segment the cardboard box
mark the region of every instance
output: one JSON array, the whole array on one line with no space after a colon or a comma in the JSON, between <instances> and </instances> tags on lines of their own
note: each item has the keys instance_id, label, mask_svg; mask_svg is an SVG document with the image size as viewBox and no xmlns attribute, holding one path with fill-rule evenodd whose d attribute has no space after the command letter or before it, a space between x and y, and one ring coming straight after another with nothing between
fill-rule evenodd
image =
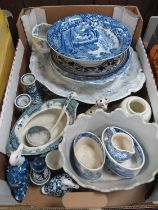
<instances>
[{"instance_id":1,"label":"cardboard box","mask_svg":"<svg viewBox=\"0 0 158 210\"><path fill-rule=\"evenodd\" d=\"M2 146L0 143L0 150L3 145L3 153L5 153L5 147L6 140L9 135L9 131L11 124L11 119L16 121L16 114L13 115L14 101L15 95L23 91L22 87L18 84L19 76L28 71L28 68L30 52L29 41L30 41L29 32L26 27L22 27L24 22L27 25L27 18L25 18L25 14L32 12L32 8L22 9L17 24L18 31L19 35L19 42L17 48L9 84L7 99L10 102L4 104L4 113L3 111L4 126L7 125L7 129L3 130L3 132L0 132L0 139L4 138L4 143ZM84 208L82 207L88 208L97 207L93 205L92 206L91 197L86 197L90 199L85 203L80 198L79 194L75 202L68 202L65 205L65 199L62 203L62 199L57 197L51 196L45 196L40 193L40 188L35 186L31 186L28 191L25 200L19 205L38 207L63 207L63 204L69 208L71 207L73 208L77 207ZM104 193L104 202L100 200L101 196L100 195L97 200L98 193L96 196L94 194L98 208L109 206L115 206L128 205L134 203L139 203L144 202L146 193L148 192L150 185L145 184L132 189L133 190L114 192L108 193ZM41 7L46 15L47 22L51 23L62 17L78 13L97 13L109 16L112 16L115 6L101 5L103 6L93 5L89 5L85 6L79 5L81 6L59 6ZM136 49L141 61L144 72L147 78L147 94L151 92L149 83L154 81L148 81L148 73L151 70L149 65L145 65L149 63L148 62L144 48L141 39L140 40L142 26L143 22L137 7L133 6L129 6L125 8L127 8L133 12L139 17L136 29L134 33L133 40L133 45ZM7 162L5 155L0 154L0 179L4 179L5 169ZM34 13L34 19L29 23L33 25L32 26L36 24L36 22L40 21L35 12ZM72 201L73 196L68 199ZM6 196L10 197L9 192ZM21 19L23 17L23 24ZM41 10L38 11L41 12ZM103 195L103 193L100 194Z\"/></svg>"}]
</instances>

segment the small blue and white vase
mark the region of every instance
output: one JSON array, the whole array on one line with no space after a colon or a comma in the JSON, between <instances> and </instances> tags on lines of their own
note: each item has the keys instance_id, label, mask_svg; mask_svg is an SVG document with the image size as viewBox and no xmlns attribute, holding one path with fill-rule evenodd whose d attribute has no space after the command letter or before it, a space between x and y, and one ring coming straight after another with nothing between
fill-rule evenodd
<instances>
[{"instance_id":1,"label":"small blue and white vase","mask_svg":"<svg viewBox=\"0 0 158 210\"><path fill-rule=\"evenodd\" d=\"M31 167L30 178L30 179L32 183L36 185L41 186L47 183L49 180L51 176L51 171L48 169L44 160L42 157L38 157L36 158L32 161Z\"/></svg>"},{"instance_id":2,"label":"small blue and white vase","mask_svg":"<svg viewBox=\"0 0 158 210\"><path fill-rule=\"evenodd\" d=\"M31 97L32 99L32 103L34 104L38 104L42 102L41 94L40 93L37 88L36 84L36 80L34 74L30 73L28 73L24 74L21 78L21 83L25 86L27 91Z\"/></svg>"},{"instance_id":3,"label":"small blue and white vase","mask_svg":"<svg viewBox=\"0 0 158 210\"><path fill-rule=\"evenodd\" d=\"M46 184L43 186L41 190L43 194L47 194L57 196L63 196L65 193L70 192L74 189L79 189L79 185L75 184L72 179L68 174L64 173L63 174L55 176Z\"/></svg>"},{"instance_id":4,"label":"small blue and white vase","mask_svg":"<svg viewBox=\"0 0 158 210\"><path fill-rule=\"evenodd\" d=\"M30 166L28 161L25 157L21 156L23 145L21 144L16 151L13 152L10 157L9 161L10 165L7 167L6 174L7 180L12 190L16 200L18 201L22 201L24 198L28 189L30 183L29 174Z\"/></svg>"}]
</instances>

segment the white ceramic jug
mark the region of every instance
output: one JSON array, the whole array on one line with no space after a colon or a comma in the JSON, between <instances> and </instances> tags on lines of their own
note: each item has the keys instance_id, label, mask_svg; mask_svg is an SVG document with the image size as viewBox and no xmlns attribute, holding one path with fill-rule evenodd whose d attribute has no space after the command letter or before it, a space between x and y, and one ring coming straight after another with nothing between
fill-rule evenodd
<instances>
[{"instance_id":1,"label":"white ceramic jug","mask_svg":"<svg viewBox=\"0 0 158 210\"><path fill-rule=\"evenodd\" d=\"M149 122L148 121L150 120L151 116L151 108L148 102L142 98L137 96L131 96L129 97L128 97L121 102L120 106L128 115L132 115L135 114L140 116L141 118L142 116L143 121Z\"/></svg>"}]
</instances>

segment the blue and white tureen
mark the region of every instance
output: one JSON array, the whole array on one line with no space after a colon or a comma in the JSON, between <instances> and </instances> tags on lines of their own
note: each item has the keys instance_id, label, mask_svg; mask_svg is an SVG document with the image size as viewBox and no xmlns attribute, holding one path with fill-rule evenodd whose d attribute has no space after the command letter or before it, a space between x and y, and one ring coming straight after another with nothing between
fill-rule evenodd
<instances>
[{"instance_id":1,"label":"blue and white tureen","mask_svg":"<svg viewBox=\"0 0 158 210\"><path fill-rule=\"evenodd\" d=\"M48 129L48 131L52 124L55 124L56 121L61 112L63 105L64 107L65 99L52 99L54 100L47 101L41 104L32 106L32 107L24 112L15 124L10 134L9 140L7 146L6 151L8 155L13 151L17 149L20 143L23 143L24 147L23 145L22 155L36 155L45 153L53 149L56 149L62 140L63 131L66 125L73 124L76 118L76 110L78 106L78 102L75 100L71 100L71 101L65 111L64 115L55 129L51 135L51 139L45 144L41 146L29 146L26 140L26 133L28 129L34 126L42 126Z\"/></svg>"},{"instance_id":2,"label":"blue and white tureen","mask_svg":"<svg viewBox=\"0 0 158 210\"><path fill-rule=\"evenodd\" d=\"M77 15L70 16L60 19L51 25L48 30L47 37L48 45L57 53L63 56L71 59L74 61L86 66L91 66L95 65L96 66L108 59L118 56L124 52L128 49L131 43L132 38L130 33L128 29L122 24L113 18L97 14L75 14Z\"/></svg>"}]
</instances>

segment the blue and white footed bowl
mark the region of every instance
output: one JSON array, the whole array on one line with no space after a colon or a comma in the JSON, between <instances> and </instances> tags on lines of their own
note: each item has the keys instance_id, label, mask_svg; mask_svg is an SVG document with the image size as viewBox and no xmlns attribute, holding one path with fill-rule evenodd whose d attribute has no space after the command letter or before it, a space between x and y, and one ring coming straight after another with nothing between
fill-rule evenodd
<instances>
[{"instance_id":1,"label":"blue and white footed bowl","mask_svg":"<svg viewBox=\"0 0 158 210\"><path fill-rule=\"evenodd\" d=\"M106 140L106 146L109 153L116 161L120 162L125 161L131 158L135 153L135 149L134 145L133 138L126 133L116 132L115 128L111 127L108 127L103 131L102 136L102 141L105 142ZM120 143L120 145L119 145L118 143ZM118 147L120 146L120 148ZM115 141L116 140L118 141Z\"/></svg>"},{"instance_id":2,"label":"blue and white footed bowl","mask_svg":"<svg viewBox=\"0 0 158 210\"><path fill-rule=\"evenodd\" d=\"M73 145L73 151L75 167L79 175L84 178L90 181L93 181L100 178L101 177L102 171L105 161L105 154L103 145L100 139L94 134L90 132L84 132L79 134L74 138Z\"/></svg>"},{"instance_id":3,"label":"blue and white footed bowl","mask_svg":"<svg viewBox=\"0 0 158 210\"><path fill-rule=\"evenodd\" d=\"M118 76L122 73L127 70L127 69L130 64L131 59L132 55L132 51L130 47L129 49L119 56L108 60L102 63L101 65L93 67L88 67L82 66L77 63L74 62L70 59L68 59L58 55L57 53L51 53L52 58L52 62L59 67L58 70L63 75L72 79L79 80L84 80L82 81L89 80L98 80L107 78L107 80L112 81Z\"/></svg>"},{"instance_id":4,"label":"blue and white footed bowl","mask_svg":"<svg viewBox=\"0 0 158 210\"><path fill-rule=\"evenodd\" d=\"M70 16L60 19L54 23L49 28L47 34L47 38L48 44L54 51L60 55L71 59L75 62L82 64L84 66L96 66L111 58L118 56L125 52L129 47L131 43L132 38L130 33L128 29L122 24L113 18L97 14L75 14L77 15Z\"/></svg>"},{"instance_id":5,"label":"blue and white footed bowl","mask_svg":"<svg viewBox=\"0 0 158 210\"><path fill-rule=\"evenodd\" d=\"M135 148L135 155L133 155L131 159L128 160L121 163L117 162L112 156L109 152L107 146L107 141L104 141L105 148L105 152L107 156L106 162L106 166L113 172L119 176L123 177L124 178L132 178L138 175L138 174L141 170L143 167L145 163L145 157L144 152L141 146L137 140L129 133L123 129L118 127L111 127L116 131L114 132L120 133L124 133L129 135L133 140Z\"/></svg>"}]
</instances>

